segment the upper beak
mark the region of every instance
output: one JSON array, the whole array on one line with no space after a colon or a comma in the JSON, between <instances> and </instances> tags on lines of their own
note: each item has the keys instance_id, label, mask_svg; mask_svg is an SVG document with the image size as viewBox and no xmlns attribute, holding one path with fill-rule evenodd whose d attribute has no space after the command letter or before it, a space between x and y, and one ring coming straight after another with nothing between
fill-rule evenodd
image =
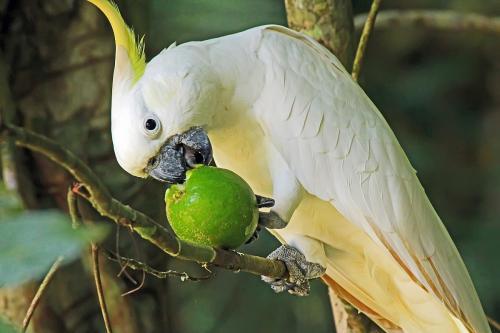
<instances>
[{"instance_id":1,"label":"upper beak","mask_svg":"<svg viewBox=\"0 0 500 333\"><path fill-rule=\"evenodd\" d=\"M174 135L168 138L164 145L160 149L156 156L150 159L146 168L146 172L152 177L162 182L175 183L180 183L184 182L186 175L186 171L195 167L195 165L202 164L209 165L212 161L212 149L210 141L206 132L200 127L193 127L183 133Z\"/></svg>"}]
</instances>

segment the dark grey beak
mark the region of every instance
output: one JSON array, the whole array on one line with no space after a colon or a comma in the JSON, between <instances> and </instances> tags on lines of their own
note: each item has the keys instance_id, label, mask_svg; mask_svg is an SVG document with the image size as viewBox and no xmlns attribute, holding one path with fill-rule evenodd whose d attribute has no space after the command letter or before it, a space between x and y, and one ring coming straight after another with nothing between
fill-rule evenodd
<instances>
[{"instance_id":1,"label":"dark grey beak","mask_svg":"<svg viewBox=\"0 0 500 333\"><path fill-rule=\"evenodd\" d=\"M212 149L210 141L206 132L200 127L194 127L181 134L177 134L170 137L161 148L157 155L149 160L146 172L152 177L162 182L175 183L180 183L184 182L186 175L186 171L195 167L195 165L202 164L209 165L212 161Z\"/></svg>"}]
</instances>

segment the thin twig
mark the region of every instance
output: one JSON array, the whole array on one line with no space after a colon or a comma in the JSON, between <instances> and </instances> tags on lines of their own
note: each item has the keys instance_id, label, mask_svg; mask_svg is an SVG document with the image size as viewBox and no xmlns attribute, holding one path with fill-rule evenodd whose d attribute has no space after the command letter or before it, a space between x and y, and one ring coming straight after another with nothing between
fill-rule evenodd
<instances>
[{"instance_id":1,"label":"thin twig","mask_svg":"<svg viewBox=\"0 0 500 333\"><path fill-rule=\"evenodd\" d=\"M125 265L125 266L134 270L139 270L143 272L161 279L164 279L171 276L180 277L181 281L192 281L196 282L209 279L214 275L211 272L205 276L196 277L192 276L185 272L181 272L173 270L161 271L153 268L146 264L135 259L118 256L118 255L110 251L106 251L108 254L108 259Z\"/></svg>"},{"instance_id":2,"label":"thin twig","mask_svg":"<svg viewBox=\"0 0 500 333\"><path fill-rule=\"evenodd\" d=\"M107 309L103 290L100 273L99 260L99 249L96 244L92 243L91 246L92 262L93 268L93 272L95 283L98 299L106 330L106 333L112 333L112 330Z\"/></svg>"},{"instance_id":3,"label":"thin twig","mask_svg":"<svg viewBox=\"0 0 500 333\"><path fill-rule=\"evenodd\" d=\"M140 290L144 285L146 279L146 275L145 271L142 271L142 275L140 283L136 287L121 294L122 297L130 295Z\"/></svg>"},{"instance_id":4,"label":"thin twig","mask_svg":"<svg viewBox=\"0 0 500 333\"><path fill-rule=\"evenodd\" d=\"M99 247L94 243L90 243L90 247L92 260L92 268L99 304L104 321L105 327L107 333L112 333L112 330L107 309L103 290L102 286L100 270L99 263ZM67 196L68 211L72 221L73 228L77 228L80 224L80 213L77 204L77 194L80 187L78 184L75 184L68 189ZM86 221L84 217L83 220L86 224L92 224L92 222Z\"/></svg>"},{"instance_id":5,"label":"thin twig","mask_svg":"<svg viewBox=\"0 0 500 333\"><path fill-rule=\"evenodd\" d=\"M68 211L71 218L72 223L72 227L75 229L78 228L81 223L78 217L77 197L75 193L72 188L71 186L68 190L67 195L67 199Z\"/></svg>"},{"instance_id":6,"label":"thin twig","mask_svg":"<svg viewBox=\"0 0 500 333\"><path fill-rule=\"evenodd\" d=\"M109 218L118 224L132 230L144 239L156 246L166 253L180 259L194 261L200 263L210 263L216 266L238 272L243 271L258 275L268 276L274 278L281 278L286 277L288 273L285 265L282 261L269 259L222 249L215 249L210 247L197 245L181 240L160 224L148 216L120 202L111 196L108 190L94 172L80 159L76 155L49 138L18 127L0 122L0 143L7 134L13 136L17 145L43 154L67 170L79 182L83 185L88 193L87 198L92 205L101 215Z\"/></svg>"},{"instance_id":7,"label":"thin twig","mask_svg":"<svg viewBox=\"0 0 500 333\"><path fill-rule=\"evenodd\" d=\"M119 277L123 274L129 281L135 285L139 284L138 283L126 270L126 266L121 264L121 262L119 262L121 269L119 273L118 272L117 277ZM115 253L116 251L118 258L120 255L120 224L116 226L115 246Z\"/></svg>"},{"instance_id":8,"label":"thin twig","mask_svg":"<svg viewBox=\"0 0 500 333\"><path fill-rule=\"evenodd\" d=\"M44 278L33 298L28 309L26 314L23 320L22 329L22 333L26 332L27 328L34 313L43 295L51 281L54 275L59 268L64 258L61 255L53 264Z\"/></svg>"},{"instance_id":9,"label":"thin twig","mask_svg":"<svg viewBox=\"0 0 500 333\"><path fill-rule=\"evenodd\" d=\"M377 13L381 2L381 0L373 0L368 16L364 25L354 60L352 73L352 77L354 81L358 81L358 80L362 65L367 43L376 20Z\"/></svg>"},{"instance_id":10,"label":"thin twig","mask_svg":"<svg viewBox=\"0 0 500 333\"><path fill-rule=\"evenodd\" d=\"M146 277L146 273L143 269L140 283L134 288L126 292L122 293L121 297L126 296L132 294L140 290L144 285ZM132 232L129 232L135 253L137 256L141 256L141 252L138 247L136 239L133 237ZM122 268L122 270L126 276L128 273L126 270L127 266L126 262L125 264ZM117 257L120 257L119 252L117 252ZM123 264L119 261L120 265L122 265Z\"/></svg>"},{"instance_id":11,"label":"thin twig","mask_svg":"<svg viewBox=\"0 0 500 333\"><path fill-rule=\"evenodd\" d=\"M453 32L476 32L500 35L500 17L489 17L484 15L467 13L462 13L451 10L385 10L378 13L375 25L375 29L395 29L403 27L425 28L430 29ZM359 14L354 19L355 29L360 32L363 27L364 23L367 19L367 14Z\"/></svg>"}]
</instances>

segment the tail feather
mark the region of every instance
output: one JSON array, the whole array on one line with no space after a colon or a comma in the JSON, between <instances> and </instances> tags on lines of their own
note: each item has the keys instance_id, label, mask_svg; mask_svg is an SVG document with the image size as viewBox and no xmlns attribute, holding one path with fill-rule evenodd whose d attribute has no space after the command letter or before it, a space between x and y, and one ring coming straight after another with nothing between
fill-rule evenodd
<instances>
[{"instance_id":1,"label":"tail feather","mask_svg":"<svg viewBox=\"0 0 500 333\"><path fill-rule=\"evenodd\" d=\"M327 266L326 276L322 279L344 299L373 320L387 332L422 333L473 333L445 307L442 301L413 280L388 251L382 246L374 241L362 230L348 221L336 211L332 205L317 198L306 197L295 212L287 228L277 231L287 243L291 239L290 235L300 235L321 243L324 252L321 262ZM292 245L298 247L310 261L318 261L321 256L317 250L320 246L307 246L307 242L296 242Z\"/></svg>"}]
</instances>

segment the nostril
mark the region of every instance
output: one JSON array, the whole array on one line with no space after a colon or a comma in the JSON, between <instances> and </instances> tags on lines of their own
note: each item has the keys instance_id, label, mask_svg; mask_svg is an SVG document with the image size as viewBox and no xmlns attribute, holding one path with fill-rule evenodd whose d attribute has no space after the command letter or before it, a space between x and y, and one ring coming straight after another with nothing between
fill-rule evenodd
<instances>
[{"instance_id":1,"label":"nostril","mask_svg":"<svg viewBox=\"0 0 500 333\"><path fill-rule=\"evenodd\" d=\"M193 168L197 165L205 163L204 162L204 156L199 152L190 148L191 147L185 147L184 157L187 165L191 168Z\"/></svg>"},{"instance_id":2,"label":"nostril","mask_svg":"<svg viewBox=\"0 0 500 333\"><path fill-rule=\"evenodd\" d=\"M203 155L199 152L195 152L194 157L195 163L198 164L203 164L205 162L204 159Z\"/></svg>"},{"instance_id":3,"label":"nostril","mask_svg":"<svg viewBox=\"0 0 500 333\"><path fill-rule=\"evenodd\" d=\"M156 157L152 157L149 161L149 165L152 167L156 166L157 162L157 158Z\"/></svg>"}]
</instances>

